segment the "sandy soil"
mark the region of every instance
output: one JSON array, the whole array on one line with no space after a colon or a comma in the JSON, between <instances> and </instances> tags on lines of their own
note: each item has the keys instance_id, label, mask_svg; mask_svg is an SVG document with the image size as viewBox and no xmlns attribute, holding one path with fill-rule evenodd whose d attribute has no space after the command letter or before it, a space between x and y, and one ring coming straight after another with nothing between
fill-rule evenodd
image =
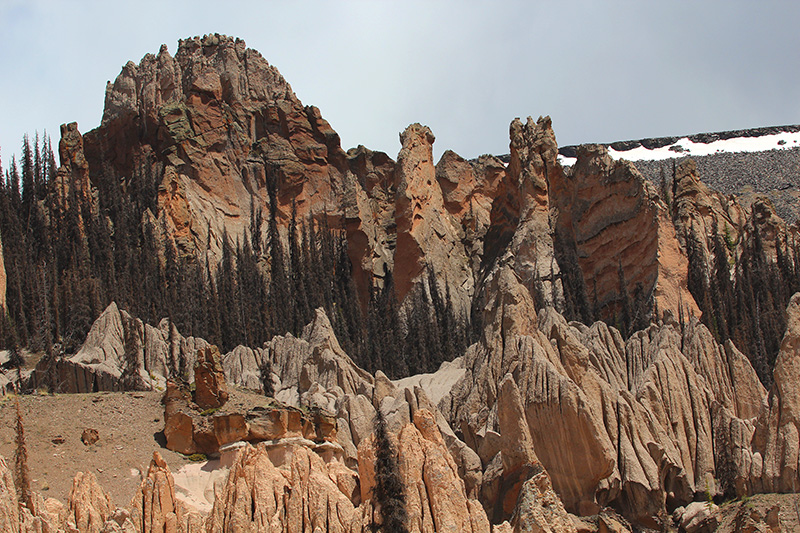
<instances>
[{"instance_id":1,"label":"sandy soil","mask_svg":"<svg viewBox=\"0 0 800 533\"><path fill-rule=\"evenodd\" d=\"M210 480L194 471L200 468L207 474L219 466L217 462L194 464L181 454L164 448L162 392L104 392L88 394L36 394L20 396L33 490L47 497L55 497L66 504L75 473L92 471L117 506L128 508L133 495L148 467L154 451L159 451L174 474L186 465L194 465L178 478L187 486L180 494L191 501L191 493L202 494L210 489L213 499L213 482L223 474L217 473ZM13 464L15 446L15 397L0 397L0 454ZM229 386L230 399L221 410L243 412L256 406L266 406L269 400L263 395ZM95 428L99 434L99 442L87 446L82 443L81 436L85 428Z\"/></svg>"},{"instance_id":2,"label":"sandy soil","mask_svg":"<svg viewBox=\"0 0 800 533\"><path fill-rule=\"evenodd\" d=\"M54 497L66 503L72 484L72 479L77 471L93 471L116 505L127 507L140 481L140 473L146 472L154 450L160 452L173 472L189 462L183 456L163 448L163 408L160 402L162 392L137 392L115 393L102 392L91 394L25 395L20 397L33 489L46 497ZM0 452L12 465L15 449L15 402L13 396L0 399ZM98 429L99 441L92 445L83 445L81 435L85 428ZM54 443L59 437L63 438L63 444Z\"/></svg>"}]
</instances>

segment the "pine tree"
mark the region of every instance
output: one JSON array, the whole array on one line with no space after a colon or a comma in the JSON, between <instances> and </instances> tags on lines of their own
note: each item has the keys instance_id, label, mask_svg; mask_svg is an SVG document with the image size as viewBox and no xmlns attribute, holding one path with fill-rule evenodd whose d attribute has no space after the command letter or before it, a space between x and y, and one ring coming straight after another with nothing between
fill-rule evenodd
<instances>
[{"instance_id":1,"label":"pine tree","mask_svg":"<svg viewBox=\"0 0 800 533\"><path fill-rule=\"evenodd\" d=\"M7 172L7 187L10 191L11 199L11 207L18 213L21 202L21 195L20 176L15 157L12 155L10 166Z\"/></svg>"},{"instance_id":2,"label":"pine tree","mask_svg":"<svg viewBox=\"0 0 800 533\"><path fill-rule=\"evenodd\" d=\"M381 531L385 533L408 533L406 524L408 520L403 482L400 476L396 450L390 439L383 414L378 408L376 421L375 444L376 459L375 466L375 484L372 495L379 509L381 524L371 524L372 531Z\"/></svg>"},{"instance_id":3,"label":"pine tree","mask_svg":"<svg viewBox=\"0 0 800 533\"><path fill-rule=\"evenodd\" d=\"M627 338L631 334L632 320L632 304L628 290L623 268L620 260L618 267L618 277L621 311L620 317L623 335Z\"/></svg>"},{"instance_id":4,"label":"pine tree","mask_svg":"<svg viewBox=\"0 0 800 533\"><path fill-rule=\"evenodd\" d=\"M33 506L30 473L28 463L28 453L25 439L23 418L19 400L19 394L15 395L16 415L15 459L14 480L20 503L32 510Z\"/></svg>"},{"instance_id":5,"label":"pine tree","mask_svg":"<svg viewBox=\"0 0 800 533\"><path fill-rule=\"evenodd\" d=\"M22 210L21 217L27 222L31 214L35 196L35 177L34 158L28 135L26 133L23 138L21 170L22 174Z\"/></svg>"}]
</instances>

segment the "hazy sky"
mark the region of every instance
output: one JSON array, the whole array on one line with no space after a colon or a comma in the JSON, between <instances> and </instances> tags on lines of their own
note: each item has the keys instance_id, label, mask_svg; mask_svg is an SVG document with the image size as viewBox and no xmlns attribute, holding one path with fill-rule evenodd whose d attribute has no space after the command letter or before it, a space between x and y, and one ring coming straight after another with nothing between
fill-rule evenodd
<instances>
[{"instance_id":1,"label":"hazy sky","mask_svg":"<svg viewBox=\"0 0 800 533\"><path fill-rule=\"evenodd\" d=\"M247 2L97 1L0 0L0 147L4 169L19 148L23 133L47 130L57 146L59 124L76 120L82 133L100 125L106 82L115 78L128 60L138 61L164 43L174 55L179 38L216 32L241 37L281 71L303 103L316 105L340 135L344 149L362 144L395 157L399 149L398 133L413 121L429 125L436 136L436 158L448 147L465 157L508 152L508 125L513 118L550 114L560 145L800 123L800 2L751 1L554 1L550 2L448 1Z\"/></svg>"}]
</instances>

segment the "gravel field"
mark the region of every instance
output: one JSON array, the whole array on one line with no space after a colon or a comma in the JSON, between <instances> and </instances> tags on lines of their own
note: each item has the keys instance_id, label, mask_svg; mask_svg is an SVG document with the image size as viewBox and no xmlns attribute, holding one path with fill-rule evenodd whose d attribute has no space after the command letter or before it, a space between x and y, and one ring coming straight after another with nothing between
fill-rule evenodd
<instances>
[{"instance_id":1,"label":"gravel field","mask_svg":"<svg viewBox=\"0 0 800 533\"><path fill-rule=\"evenodd\" d=\"M723 153L706 156L694 156L702 180L711 187L726 194L740 195L743 204L748 205L756 195L764 195L770 198L775 205L777 213L789 223L797 222L800 218L800 206L797 201L800 196L800 148L759 152ZM661 169L664 168L668 178L671 176L672 160L665 161L637 161L635 164L642 174L657 184L660 182ZM675 159L678 164L682 159Z\"/></svg>"}]
</instances>

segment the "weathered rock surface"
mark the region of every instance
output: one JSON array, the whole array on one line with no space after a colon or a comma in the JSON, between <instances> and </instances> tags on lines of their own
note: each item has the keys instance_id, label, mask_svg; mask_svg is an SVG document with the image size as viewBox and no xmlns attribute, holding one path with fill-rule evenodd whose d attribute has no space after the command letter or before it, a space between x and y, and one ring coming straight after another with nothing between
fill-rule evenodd
<instances>
[{"instance_id":1,"label":"weathered rock surface","mask_svg":"<svg viewBox=\"0 0 800 533\"><path fill-rule=\"evenodd\" d=\"M151 390L156 387L164 387L167 378L193 380L195 355L198 349L207 347L208 343L202 339L192 337L184 338L166 318L155 328L121 310L112 302L93 324L81 349L70 357L61 356L41 358L30 378L31 388L47 387L58 392L82 393L87 392L131 390Z\"/></svg>"},{"instance_id":2,"label":"weathered rock surface","mask_svg":"<svg viewBox=\"0 0 800 533\"><path fill-rule=\"evenodd\" d=\"M312 218L346 228L349 238L349 251L361 293L366 298L366 283L373 272L382 277L384 264L391 263L391 240L386 231L392 223L393 199L386 177L392 174L393 161L384 155L367 151L365 161L354 161L341 149L339 137L314 106L304 106L278 71L242 40L216 34L181 40L173 57L163 44L157 55L148 54L138 63L126 63L116 80L107 85L102 125L83 136L85 159L82 169L93 181L108 173L126 177L145 167L159 182L157 222L168 231L180 254L211 260L212 269L221 256L223 235L240 236L252 229L253 216L267 211L269 203L275 203L280 226L288 226L293 204L300 219ZM254 230L266 234L266 224Z\"/></svg>"},{"instance_id":3,"label":"weathered rock surface","mask_svg":"<svg viewBox=\"0 0 800 533\"><path fill-rule=\"evenodd\" d=\"M255 443L263 441L275 441L275 445L293 440L305 440L311 446L328 442L336 442L337 426L336 418L317 409L308 412L292 407L273 403L243 411L225 407L204 409L192 401L191 393L187 389L169 381L163 400L165 407L165 434L167 448L185 454L202 453L208 455L217 454L221 447L240 441L249 441Z\"/></svg>"},{"instance_id":4,"label":"weathered rock surface","mask_svg":"<svg viewBox=\"0 0 800 533\"><path fill-rule=\"evenodd\" d=\"M512 182L519 185L519 224L510 244L514 268L522 283L529 289L539 305L548 305L563 309L563 288L560 275L560 269L555 257L553 240L554 228L551 221L550 204L550 183L563 181L561 167L557 160L558 150L550 118L541 116L535 124L530 116L525 124L516 118L510 125L510 160L507 171Z\"/></svg>"},{"instance_id":5,"label":"weathered rock surface","mask_svg":"<svg viewBox=\"0 0 800 533\"><path fill-rule=\"evenodd\" d=\"M436 177L432 151L434 135L427 126L412 124L401 135L402 146L395 169L395 185L396 189L395 212L397 228L397 242L394 257L396 295L402 303L410 292L422 290L429 292L428 276L434 279L441 295L450 294L457 316L467 316L473 291L472 271L459 235L460 223L445 209L443 193Z\"/></svg>"},{"instance_id":6,"label":"weathered rock surface","mask_svg":"<svg viewBox=\"0 0 800 533\"><path fill-rule=\"evenodd\" d=\"M625 291L632 302L644 311L645 325L654 305L661 311L670 310L676 317L681 307L696 315L700 313L686 285L687 259L679 246L669 214L651 184L647 182L630 162L613 160L602 145L588 145L579 147L577 161L563 189L566 194L555 195L554 201L559 213L559 224L571 229L578 262L589 299L594 302L601 316L607 319L620 313ZM623 279L627 287L620 287Z\"/></svg>"},{"instance_id":7,"label":"weathered rock surface","mask_svg":"<svg viewBox=\"0 0 800 533\"><path fill-rule=\"evenodd\" d=\"M157 455L129 510L115 510L90 474L78 475L68 508L40 499L23 511L0 489L0 523L13 531L52 528L68 522L78 531L304 530L366 531L380 506L372 501L375 419L381 413L396 442L412 531L490 531L489 516L497 531L572 531L594 523L599 531L626 530L604 507L613 506L641 526L660 528L674 508L684 505L685 529L698 527L696 498L800 489L800 400L795 381L800 367L800 294L791 301L787 329L769 393L761 386L748 360L730 341L721 346L695 317L700 311L687 289L686 237L696 239L709 262L714 231L737 243L759 231L769 252L786 229L767 201L752 202L754 225L746 226L743 207L703 186L691 161L678 166L671 206L628 162L612 160L602 146L583 146L571 171L562 170L550 118L511 122L509 164L487 155L469 163L448 150L434 168L431 129L414 123L402 133L399 159L360 147L345 153L335 132L314 107L304 107L278 72L240 40L213 35L181 41L174 57L165 49L126 66L107 90L102 126L81 137L75 123L62 126L56 192L63 206L76 199L97 205L93 183L149 172L158 184L156 212L144 212L142 224L167 231L166 245L215 269L224 237L267 231L253 226L255 216L274 206L283 239L292 214L345 230L355 283L365 309L371 288L392 273L399 303L434 289L450 297L460 318L482 318L480 338L462 357L432 374L390 382L382 372L373 376L357 367L339 344L326 313L319 309L300 337L279 335L260 347L240 347L219 355L202 339L184 338L167 320L153 328L111 304L93 326L83 347L75 355L42 358L29 383L68 393L165 387L165 433L169 448L186 453L229 453L242 446L206 522L177 503L172 475ZM265 379L273 383L276 400L261 408L238 411L225 404L224 382L261 391ZM736 518L743 529L781 522L769 513ZM617 324L628 303L634 311L622 333L605 323L588 324L593 315ZM581 307L585 324L566 321ZM4 304L4 275L0 267L0 309ZM196 383L194 397L177 382ZM733 264L736 246L727 246Z\"/></svg>"},{"instance_id":8,"label":"weathered rock surface","mask_svg":"<svg viewBox=\"0 0 800 533\"><path fill-rule=\"evenodd\" d=\"M215 345L198 350L194 367L195 384L194 401L202 410L222 407L227 402L228 396L227 388L219 350Z\"/></svg>"},{"instance_id":9,"label":"weathered rock surface","mask_svg":"<svg viewBox=\"0 0 800 533\"><path fill-rule=\"evenodd\" d=\"M479 278L484 256L484 244L491 222L491 215L495 200L506 190L508 180L504 163L495 157L484 154L474 161L467 161L451 150L446 150L436 165L436 178L441 188L445 207L450 214L461 223L460 235L475 279Z\"/></svg>"},{"instance_id":10,"label":"weathered rock surface","mask_svg":"<svg viewBox=\"0 0 800 533\"><path fill-rule=\"evenodd\" d=\"M462 430L465 442L480 455L483 466L483 503L499 510L493 518L509 517L517 499L502 500L504 481L510 466L527 462L521 457L536 457L552 482L553 489L569 512L594 515L602 506L615 505L640 524L654 526L653 518L678 504L689 504L697 494L730 490L741 495L761 490L778 490L778 485L766 485L770 479L792 480L792 461L791 426L767 429L778 420L780 388L773 395L771 415L765 414L767 395L748 360L730 342L722 347L696 318L691 319L681 335L679 324L669 321L654 324L624 341L615 329L599 322L591 326L568 322L551 307L535 315L532 297L510 267L504 266L487 282L489 298L484 309L484 329L481 341L469 348L462 364L465 374L438 403L451 425ZM768 449L778 458L772 477L762 474ZM508 415L515 412L512 390L518 390L523 415ZM503 425L514 427L511 420L522 420L522 426L504 431L514 435L514 440L503 438ZM531 434L532 446L527 446L523 427ZM771 434L774 444L758 437ZM792 490L790 482L784 482L782 490ZM792 340L784 340L788 355ZM775 371L791 366L784 362ZM779 420L790 420L782 413Z\"/></svg>"},{"instance_id":11,"label":"weathered rock surface","mask_svg":"<svg viewBox=\"0 0 800 533\"><path fill-rule=\"evenodd\" d=\"M14 532L15 533L19 531L19 507L13 475L4 458L0 457L0 527L4 531Z\"/></svg>"},{"instance_id":12,"label":"weathered rock surface","mask_svg":"<svg viewBox=\"0 0 800 533\"><path fill-rule=\"evenodd\" d=\"M66 209L73 202L78 202L84 205L92 205L96 207L97 201L90 181L89 166L84 154L84 141L78 130L77 123L73 122L66 124L61 124L61 134L58 149L61 164L57 171L55 178L55 188L58 200L62 208ZM83 223L82 216L79 212L78 216L81 227Z\"/></svg>"},{"instance_id":13,"label":"weathered rock surface","mask_svg":"<svg viewBox=\"0 0 800 533\"><path fill-rule=\"evenodd\" d=\"M124 530L130 522L135 531L145 533L189 533L202 531L201 527L203 519L199 514L188 509L181 500L176 498L174 479L165 461L158 452L154 452L153 457L147 472L137 492L130 503L129 517L123 519L120 525Z\"/></svg>"},{"instance_id":14,"label":"weathered rock surface","mask_svg":"<svg viewBox=\"0 0 800 533\"><path fill-rule=\"evenodd\" d=\"M800 492L800 467L798 461L800 454L800 391L797 386L797 377L800 370L800 293L793 295L787 310L787 327L773 371L774 384L769 396L769 404L763 408L757 420L754 438L755 449L763 459L763 471L761 478L764 492Z\"/></svg>"},{"instance_id":15,"label":"weathered rock surface","mask_svg":"<svg viewBox=\"0 0 800 533\"><path fill-rule=\"evenodd\" d=\"M676 167L674 180L673 219L678 229L679 238L685 238L688 232L697 241L709 266L714 249L714 232L734 243L739 241L740 236L743 236L746 222L746 212L732 197L727 197L709 188L702 182L694 159L686 159Z\"/></svg>"},{"instance_id":16,"label":"weathered rock surface","mask_svg":"<svg viewBox=\"0 0 800 533\"><path fill-rule=\"evenodd\" d=\"M95 475L91 472L84 473L78 472L73 481L73 486L69 496L68 505L68 512L66 522L67 527L71 527L80 532L99 533L103 530L107 520L111 517L114 507L108 495L98 483Z\"/></svg>"}]
</instances>

